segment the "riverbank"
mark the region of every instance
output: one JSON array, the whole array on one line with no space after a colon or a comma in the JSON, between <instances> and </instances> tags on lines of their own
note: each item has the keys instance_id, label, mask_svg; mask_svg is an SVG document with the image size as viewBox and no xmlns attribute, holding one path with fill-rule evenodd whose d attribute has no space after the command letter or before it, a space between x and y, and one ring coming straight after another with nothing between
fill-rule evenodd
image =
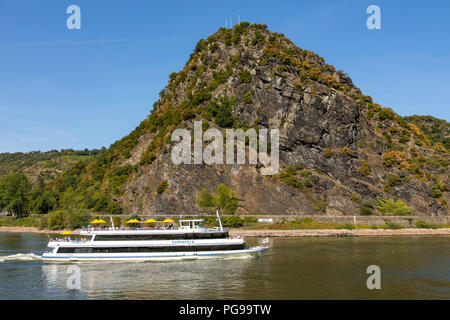
<instances>
[{"instance_id":1,"label":"riverbank","mask_svg":"<svg viewBox=\"0 0 450 320\"><path fill-rule=\"evenodd\" d=\"M15 233L41 233L58 234L62 233L65 231L69 231L73 234L79 234L81 230L80 229L74 230L55 230L41 229L34 227L0 227L0 232Z\"/></svg>"},{"instance_id":2,"label":"riverbank","mask_svg":"<svg viewBox=\"0 0 450 320\"><path fill-rule=\"evenodd\" d=\"M364 236L404 236L427 235L450 235L450 228L429 229L409 228L404 228L402 229L362 229L354 230L338 229L340 230L332 229L286 230L256 230L230 229L230 236L235 236L239 235L249 237L341 237ZM40 233L59 234L65 231L63 230L54 230L40 229L32 227L0 227L0 232L19 233ZM75 235L79 234L81 230L78 229L69 231Z\"/></svg>"},{"instance_id":3,"label":"riverbank","mask_svg":"<svg viewBox=\"0 0 450 320\"><path fill-rule=\"evenodd\" d=\"M337 230L333 229L301 230L252 230L230 229L230 236L240 235L248 237L341 237L350 236L348 237L357 236L404 236L427 235L450 235L450 228L429 229L409 228L402 229L365 229L351 230L341 229Z\"/></svg>"}]
</instances>

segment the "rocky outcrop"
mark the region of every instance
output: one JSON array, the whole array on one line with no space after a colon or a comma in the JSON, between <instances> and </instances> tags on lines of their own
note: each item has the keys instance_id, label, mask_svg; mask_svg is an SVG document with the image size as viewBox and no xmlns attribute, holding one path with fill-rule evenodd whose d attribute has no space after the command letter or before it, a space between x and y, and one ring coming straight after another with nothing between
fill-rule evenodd
<instances>
[{"instance_id":1,"label":"rocky outcrop","mask_svg":"<svg viewBox=\"0 0 450 320\"><path fill-rule=\"evenodd\" d=\"M170 108L176 108L183 117L179 127L192 129L194 120L202 120L212 127L223 129L209 108L212 101L219 105L223 97L234 97L232 113L235 127L280 128L280 155L281 171L295 167L293 178L301 182L301 187L293 187L280 176L262 177L256 165L174 165L170 158L170 134L175 127L164 128L165 136L157 137L162 128L146 131L130 151L131 156L120 161L120 165L130 164L138 166L138 172L129 179L117 200L127 212L139 214L176 213L188 215L202 212L195 201L202 187L212 194L219 183L223 183L235 190L240 201L237 213L358 215L364 206L375 213L376 199L402 199L417 214L432 215L448 215L447 204L450 200L448 189L448 152L438 152L428 145L421 133L405 124L398 115L374 103L357 88L348 76L325 63L323 59L309 51L298 48L281 34L272 33L260 25L240 25L231 30L222 29L206 40L201 40L182 72L171 74L169 83L156 104L152 116L156 119ZM393 164L387 163L386 154L393 151L398 152L400 159L395 158ZM151 152L155 159L149 163L140 162L146 152ZM148 149L156 138L165 142L159 147ZM167 181L168 187L162 192L156 191L162 181ZM440 195L433 191L437 184L443 190ZM430 159L444 159L436 165ZM399 177L395 182L391 176Z\"/></svg>"}]
</instances>

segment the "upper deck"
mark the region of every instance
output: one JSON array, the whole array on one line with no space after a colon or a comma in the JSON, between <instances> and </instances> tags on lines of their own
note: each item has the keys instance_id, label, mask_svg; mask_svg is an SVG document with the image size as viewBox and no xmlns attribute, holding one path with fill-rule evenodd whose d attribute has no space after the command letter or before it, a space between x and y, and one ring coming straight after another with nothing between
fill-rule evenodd
<instances>
[{"instance_id":1,"label":"upper deck","mask_svg":"<svg viewBox=\"0 0 450 320\"><path fill-rule=\"evenodd\" d=\"M101 228L95 228L91 227L83 228L79 235L86 236L91 236L93 241L123 241L146 240L177 240L222 239L228 238L228 230L223 230L223 228L217 228L213 229L202 227L203 219L197 219L193 220L179 220L179 228L175 228L171 225L157 228L146 227L128 228L109 227Z\"/></svg>"}]
</instances>

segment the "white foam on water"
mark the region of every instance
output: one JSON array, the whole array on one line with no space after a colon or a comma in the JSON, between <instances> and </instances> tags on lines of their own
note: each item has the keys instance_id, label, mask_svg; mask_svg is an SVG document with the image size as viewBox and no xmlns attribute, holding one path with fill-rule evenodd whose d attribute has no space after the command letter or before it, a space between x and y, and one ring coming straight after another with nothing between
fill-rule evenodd
<instances>
[{"instance_id":1,"label":"white foam on water","mask_svg":"<svg viewBox=\"0 0 450 320\"><path fill-rule=\"evenodd\" d=\"M31 261L42 260L42 257L34 254L32 253L28 253L30 254L18 254L6 256L0 256L0 262L11 261Z\"/></svg>"},{"instance_id":2,"label":"white foam on water","mask_svg":"<svg viewBox=\"0 0 450 320\"><path fill-rule=\"evenodd\" d=\"M221 260L242 260L251 259L253 256L249 254L250 255L246 255L230 257L221 258Z\"/></svg>"}]
</instances>

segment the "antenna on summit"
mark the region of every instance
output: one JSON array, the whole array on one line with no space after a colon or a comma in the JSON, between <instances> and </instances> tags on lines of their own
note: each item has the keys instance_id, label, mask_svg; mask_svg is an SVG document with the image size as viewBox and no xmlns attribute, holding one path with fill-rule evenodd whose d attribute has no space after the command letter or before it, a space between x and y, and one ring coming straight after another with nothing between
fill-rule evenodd
<instances>
[{"instance_id":1,"label":"antenna on summit","mask_svg":"<svg viewBox=\"0 0 450 320\"><path fill-rule=\"evenodd\" d=\"M238 15L238 24L240 24L240 15Z\"/></svg>"}]
</instances>

